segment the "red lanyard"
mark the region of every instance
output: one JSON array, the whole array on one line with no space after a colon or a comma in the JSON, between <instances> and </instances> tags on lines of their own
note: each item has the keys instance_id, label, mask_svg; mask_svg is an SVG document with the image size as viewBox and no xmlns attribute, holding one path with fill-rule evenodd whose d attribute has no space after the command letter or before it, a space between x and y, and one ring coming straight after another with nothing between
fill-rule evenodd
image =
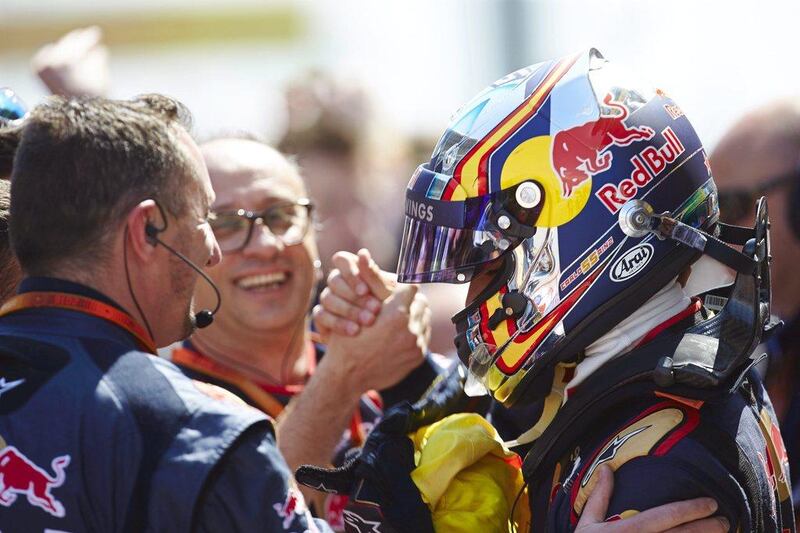
<instances>
[{"instance_id":1,"label":"red lanyard","mask_svg":"<svg viewBox=\"0 0 800 533\"><path fill-rule=\"evenodd\" d=\"M200 373L231 384L235 386L245 394L260 409L273 418L277 418L285 407L267 389L264 385L256 382L194 350L184 347L178 347L172 353L172 362L184 366ZM362 425L362 418L359 405L355 411L349 425L351 441L357 446L361 446L367 437ZM308 356L312 371L316 361L316 356L312 345L309 345ZM283 395L291 396L302 392L302 385L291 390L276 391ZM278 387L267 387L274 392Z\"/></svg>"},{"instance_id":2,"label":"red lanyard","mask_svg":"<svg viewBox=\"0 0 800 533\"><path fill-rule=\"evenodd\" d=\"M8 300L0 309L0 316L6 315L27 309L36 308L55 308L66 309L79 312L104 319L122 328L131 334L145 351L153 354L157 353L154 341L148 332L128 314L112 306L91 298L67 293L55 292L27 292L15 296Z\"/></svg>"},{"instance_id":3,"label":"red lanyard","mask_svg":"<svg viewBox=\"0 0 800 533\"><path fill-rule=\"evenodd\" d=\"M184 347L178 347L172 351L171 358L172 362L213 378L220 380L235 386L248 396L261 410L273 418L277 418L285 407L270 393L262 389L259 385L231 369L219 364L195 351Z\"/></svg>"}]
</instances>

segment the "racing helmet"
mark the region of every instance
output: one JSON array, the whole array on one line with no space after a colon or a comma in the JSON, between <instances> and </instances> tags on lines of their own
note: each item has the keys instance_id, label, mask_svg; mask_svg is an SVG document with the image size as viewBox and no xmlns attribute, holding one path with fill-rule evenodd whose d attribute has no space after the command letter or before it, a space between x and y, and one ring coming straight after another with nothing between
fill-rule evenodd
<instances>
[{"instance_id":1,"label":"racing helmet","mask_svg":"<svg viewBox=\"0 0 800 533\"><path fill-rule=\"evenodd\" d=\"M469 369L468 393L482 390L509 407L525 397L536 376L546 376L558 362L579 362L586 347L631 314L702 255L703 250L640 228L656 214L667 213L674 226L713 232L719 216L716 188L704 148L680 107L662 91L650 87L594 50L528 66L496 81L456 112L429 160L415 171L406 190L404 230L398 268L398 281L418 283L436 282L467 283L479 274L492 275L487 285L454 318L458 356Z\"/></svg>"}]
</instances>

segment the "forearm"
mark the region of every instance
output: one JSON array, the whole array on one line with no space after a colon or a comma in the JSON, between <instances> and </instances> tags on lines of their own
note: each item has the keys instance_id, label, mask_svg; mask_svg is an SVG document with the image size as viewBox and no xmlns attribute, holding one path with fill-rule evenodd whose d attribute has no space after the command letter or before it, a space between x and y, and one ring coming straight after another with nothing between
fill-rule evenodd
<instances>
[{"instance_id":1,"label":"forearm","mask_svg":"<svg viewBox=\"0 0 800 533\"><path fill-rule=\"evenodd\" d=\"M276 429L279 448L292 471L302 464L329 465L336 445L340 440L358 404L361 391L352 385L353 379L348 375L348 369L336 364L341 359L331 352L336 347L330 347L328 353L322 360L301 394L294 397L277 421Z\"/></svg>"}]
</instances>

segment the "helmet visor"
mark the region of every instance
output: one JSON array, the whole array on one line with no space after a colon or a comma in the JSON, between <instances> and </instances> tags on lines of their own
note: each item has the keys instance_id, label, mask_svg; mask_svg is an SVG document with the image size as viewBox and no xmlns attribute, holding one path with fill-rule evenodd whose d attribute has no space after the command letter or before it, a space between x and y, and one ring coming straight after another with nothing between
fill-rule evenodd
<instances>
[{"instance_id":1,"label":"helmet visor","mask_svg":"<svg viewBox=\"0 0 800 533\"><path fill-rule=\"evenodd\" d=\"M515 192L502 190L489 194L457 200L441 200L442 192L452 177L431 170L428 165L421 165L414 174L406 191L405 222L397 271L398 281L408 283L442 282L451 283L464 283L469 281L480 265L490 262L521 243L524 237L498 227L498 220L505 218L508 223L510 218L501 216L509 196ZM527 223L532 229L539 211L532 211Z\"/></svg>"},{"instance_id":2,"label":"helmet visor","mask_svg":"<svg viewBox=\"0 0 800 533\"><path fill-rule=\"evenodd\" d=\"M450 283L465 283L471 279L476 267L497 258L506 250L513 246L510 239L504 236L496 229L487 227L480 229L453 228L426 222L407 216L406 218L397 273L399 282L410 283L441 282Z\"/></svg>"}]
</instances>

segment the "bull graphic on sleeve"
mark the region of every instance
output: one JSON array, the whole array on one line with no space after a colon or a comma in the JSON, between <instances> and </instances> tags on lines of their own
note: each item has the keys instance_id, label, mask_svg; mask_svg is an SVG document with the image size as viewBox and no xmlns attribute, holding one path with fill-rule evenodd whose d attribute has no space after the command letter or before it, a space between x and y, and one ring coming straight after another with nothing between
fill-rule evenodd
<instances>
[{"instance_id":1,"label":"bull graphic on sleeve","mask_svg":"<svg viewBox=\"0 0 800 533\"><path fill-rule=\"evenodd\" d=\"M51 490L61 486L66 479L65 470L70 462L70 455L65 455L54 458L51 463L51 467L54 473L53 477L29 459L14 446L7 446L0 451L0 505L10 507L17 499L17 495L24 494L29 503L42 509L52 515L59 518L65 515L64 505L51 495Z\"/></svg>"}]
</instances>

